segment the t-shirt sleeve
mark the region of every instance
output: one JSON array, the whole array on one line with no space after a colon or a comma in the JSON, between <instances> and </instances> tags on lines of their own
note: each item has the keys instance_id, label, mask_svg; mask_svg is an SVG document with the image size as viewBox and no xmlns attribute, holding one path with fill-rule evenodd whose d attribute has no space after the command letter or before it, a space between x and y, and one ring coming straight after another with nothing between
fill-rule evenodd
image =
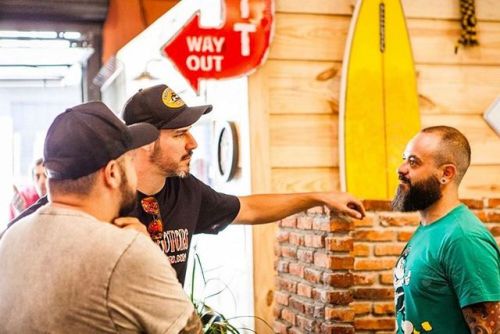
<instances>
[{"instance_id":1,"label":"t-shirt sleeve","mask_svg":"<svg viewBox=\"0 0 500 334\"><path fill-rule=\"evenodd\" d=\"M238 197L231 195L220 193L193 177L193 181L201 195L201 206L195 234L201 233L216 234L228 226L236 217L240 209L240 203Z\"/></svg>"},{"instance_id":2,"label":"t-shirt sleeve","mask_svg":"<svg viewBox=\"0 0 500 334\"><path fill-rule=\"evenodd\" d=\"M139 234L125 251L118 261L110 279L108 297L108 308L111 319L119 332L137 332L137 328L144 333L177 333L184 328L188 320L193 313L194 307L179 282L175 272L167 259L157 246L145 236Z\"/></svg>"},{"instance_id":3,"label":"t-shirt sleeve","mask_svg":"<svg viewBox=\"0 0 500 334\"><path fill-rule=\"evenodd\" d=\"M475 303L500 300L500 273L499 269L500 263L499 250L493 238L488 238L487 235L476 235L462 236L452 241L449 245L444 253L445 256L443 260L449 278L456 293L459 303L462 308Z\"/></svg>"}]
</instances>

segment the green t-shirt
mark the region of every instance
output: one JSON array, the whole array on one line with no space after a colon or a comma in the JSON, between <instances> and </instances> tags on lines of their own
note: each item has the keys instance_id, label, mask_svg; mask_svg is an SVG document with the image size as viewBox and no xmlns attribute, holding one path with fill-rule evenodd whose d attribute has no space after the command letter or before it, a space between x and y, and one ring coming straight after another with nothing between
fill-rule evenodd
<instances>
[{"instance_id":1,"label":"green t-shirt","mask_svg":"<svg viewBox=\"0 0 500 334\"><path fill-rule=\"evenodd\" d=\"M469 328L464 319L461 309L475 303L500 300L500 252L494 238L484 225L465 205L461 204L455 208L442 218L427 226L419 226L399 258L394 273L397 332L399 334L437 333L470 334Z\"/></svg>"}]
</instances>

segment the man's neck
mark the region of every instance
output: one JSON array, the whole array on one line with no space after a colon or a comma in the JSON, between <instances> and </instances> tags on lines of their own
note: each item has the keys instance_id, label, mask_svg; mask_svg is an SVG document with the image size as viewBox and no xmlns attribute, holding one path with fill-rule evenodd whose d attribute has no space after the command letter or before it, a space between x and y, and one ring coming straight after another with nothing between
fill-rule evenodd
<instances>
[{"instance_id":1,"label":"man's neck","mask_svg":"<svg viewBox=\"0 0 500 334\"><path fill-rule=\"evenodd\" d=\"M446 215L453 209L461 203L458 198L458 194L455 192L451 194L447 194L443 192L442 198L433 204L425 210L420 211L421 219L421 224L425 226L425 225L429 225L435 222Z\"/></svg>"},{"instance_id":2,"label":"man's neck","mask_svg":"<svg viewBox=\"0 0 500 334\"><path fill-rule=\"evenodd\" d=\"M110 203L110 201L97 198L100 195L96 194L93 196L85 196L69 195L49 196L49 203L56 207L64 208L81 211L95 217L97 220L110 223L118 216L118 208L114 205L96 205L96 203Z\"/></svg>"}]
</instances>

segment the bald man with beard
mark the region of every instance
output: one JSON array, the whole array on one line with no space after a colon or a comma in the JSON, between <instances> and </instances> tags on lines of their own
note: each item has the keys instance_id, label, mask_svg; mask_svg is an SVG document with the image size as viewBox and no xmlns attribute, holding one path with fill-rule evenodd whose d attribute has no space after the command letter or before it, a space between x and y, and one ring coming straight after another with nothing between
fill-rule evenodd
<instances>
[{"instance_id":1,"label":"bald man with beard","mask_svg":"<svg viewBox=\"0 0 500 334\"><path fill-rule=\"evenodd\" d=\"M500 332L500 251L494 238L481 221L460 201L458 196L460 184L470 164L471 154L470 146L465 136L456 129L446 126L437 126L424 129L409 142L403 155L403 162L398 170L400 183L392 207L397 211L419 211L421 219L420 224L398 259L394 273L394 280L397 328L396 333L400 334L427 333L450 333L457 334L474 333L491 334Z\"/></svg>"}]
</instances>

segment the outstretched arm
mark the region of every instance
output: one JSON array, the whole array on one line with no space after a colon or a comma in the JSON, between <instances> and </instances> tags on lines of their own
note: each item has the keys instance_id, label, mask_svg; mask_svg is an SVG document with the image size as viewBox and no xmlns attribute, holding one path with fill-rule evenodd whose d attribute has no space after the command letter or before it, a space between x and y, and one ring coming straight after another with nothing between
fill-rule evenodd
<instances>
[{"instance_id":1,"label":"outstretched arm","mask_svg":"<svg viewBox=\"0 0 500 334\"><path fill-rule=\"evenodd\" d=\"M339 192L312 192L310 193L282 194L268 194L244 196L239 197L240 203L240 210L234 221L237 224L262 224L276 221L315 206L325 205L335 212L359 219L363 218L365 214L363 206L359 200L347 193Z\"/></svg>"},{"instance_id":2,"label":"outstretched arm","mask_svg":"<svg viewBox=\"0 0 500 334\"><path fill-rule=\"evenodd\" d=\"M462 310L464 317L469 327L471 333L495 334L500 332L500 302L482 302L464 307Z\"/></svg>"}]
</instances>

